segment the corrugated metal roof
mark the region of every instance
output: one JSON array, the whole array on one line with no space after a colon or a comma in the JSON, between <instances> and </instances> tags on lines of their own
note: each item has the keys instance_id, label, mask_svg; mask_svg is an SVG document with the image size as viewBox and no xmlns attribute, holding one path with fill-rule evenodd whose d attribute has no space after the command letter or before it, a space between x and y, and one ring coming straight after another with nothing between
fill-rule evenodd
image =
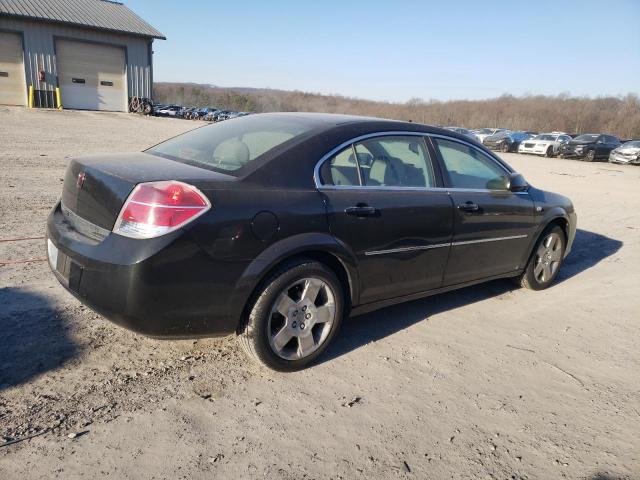
<instances>
[{"instance_id":1,"label":"corrugated metal roof","mask_svg":"<svg viewBox=\"0 0 640 480\"><path fill-rule=\"evenodd\" d=\"M109 0L0 0L0 15L8 15L62 23L132 34L162 39L166 39L163 34L151 26L122 3Z\"/></svg>"}]
</instances>

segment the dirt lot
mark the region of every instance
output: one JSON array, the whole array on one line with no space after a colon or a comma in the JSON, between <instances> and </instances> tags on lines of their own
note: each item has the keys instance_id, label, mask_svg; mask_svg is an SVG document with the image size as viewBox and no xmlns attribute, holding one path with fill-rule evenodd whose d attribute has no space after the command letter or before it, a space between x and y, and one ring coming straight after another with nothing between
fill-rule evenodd
<instances>
[{"instance_id":1,"label":"dirt lot","mask_svg":"<svg viewBox=\"0 0 640 480\"><path fill-rule=\"evenodd\" d=\"M579 230L574 248L555 287L541 293L515 289L508 281L500 281L401 305L349 320L321 364L296 374L275 374L249 364L232 339L168 342L143 338L115 326L84 307L59 286L44 261L0 265L0 443L36 434L35 438L0 447L0 479L51 478L358 478L396 478L597 479L640 478L640 168L507 154L506 159L536 185L571 196L579 216ZM60 193L62 173L70 157L93 152L137 150L198 125L193 122L105 113L38 111L0 107L0 240L42 236L46 215ZM45 258L42 239L0 242L0 261Z\"/></svg>"}]
</instances>

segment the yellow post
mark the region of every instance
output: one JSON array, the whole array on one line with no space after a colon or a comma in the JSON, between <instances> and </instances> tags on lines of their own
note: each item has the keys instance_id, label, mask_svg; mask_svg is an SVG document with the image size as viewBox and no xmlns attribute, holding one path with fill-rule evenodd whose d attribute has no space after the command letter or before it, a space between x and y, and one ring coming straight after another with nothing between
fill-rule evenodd
<instances>
[{"instance_id":1,"label":"yellow post","mask_svg":"<svg viewBox=\"0 0 640 480\"><path fill-rule=\"evenodd\" d=\"M28 106L29 108L33 108L34 100L34 90L33 85L30 85L29 87L28 102Z\"/></svg>"},{"instance_id":2,"label":"yellow post","mask_svg":"<svg viewBox=\"0 0 640 480\"><path fill-rule=\"evenodd\" d=\"M62 110L63 108L61 100L61 94L59 86L58 88L57 86L55 90L56 96L56 102L57 108L58 110Z\"/></svg>"}]
</instances>

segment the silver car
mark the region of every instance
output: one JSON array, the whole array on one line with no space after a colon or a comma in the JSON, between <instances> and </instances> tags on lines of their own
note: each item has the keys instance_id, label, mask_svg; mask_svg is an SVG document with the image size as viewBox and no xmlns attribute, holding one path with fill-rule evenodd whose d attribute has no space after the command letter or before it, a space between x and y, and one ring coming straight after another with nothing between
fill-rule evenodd
<instances>
[{"instance_id":1,"label":"silver car","mask_svg":"<svg viewBox=\"0 0 640 480\"><path fill-rule=\"evenodd\" d=\"M614 163L640 165L640 140L633 140L625 143L612 151L609 156L609 162Z\"/></svg>"},{"instance_id":2,"label":"silver car","mask_svg":"<svg viewBox=\"0 0 640 480\"><path fill-rule=\"evenodd\" d=\"M479 143L481 143L480 139L476 134L469 130L463 127L447 126L448 127L444 127L444 129L458 133L463 135Z\"/></svg>"}]
</instances>

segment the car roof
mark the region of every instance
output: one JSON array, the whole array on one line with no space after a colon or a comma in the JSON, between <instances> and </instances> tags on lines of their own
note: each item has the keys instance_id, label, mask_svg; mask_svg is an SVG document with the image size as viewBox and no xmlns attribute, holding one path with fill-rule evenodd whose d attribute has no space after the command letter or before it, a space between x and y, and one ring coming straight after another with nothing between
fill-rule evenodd
<instances>
[{"instance_id":1,"label":"car roof","mask_svg":"<svg viewBox=\"0 0 640 480\"><path fill-rule=\"evenodd\" d=\"M469 141L468 137L445 128L407 121L354 115L327 113L303 112L277 112L273 113L265 113L255 114L251 116L275 116L294 120L299 119L308 123L314 126L317 133L345 126L354 127L352 128L360 127L364 128L369 127L377 129L380 131L394 131L392 130L420 132L438 134L444 134L455 137L465 141Z\"/></svg>"}]
</instances>

